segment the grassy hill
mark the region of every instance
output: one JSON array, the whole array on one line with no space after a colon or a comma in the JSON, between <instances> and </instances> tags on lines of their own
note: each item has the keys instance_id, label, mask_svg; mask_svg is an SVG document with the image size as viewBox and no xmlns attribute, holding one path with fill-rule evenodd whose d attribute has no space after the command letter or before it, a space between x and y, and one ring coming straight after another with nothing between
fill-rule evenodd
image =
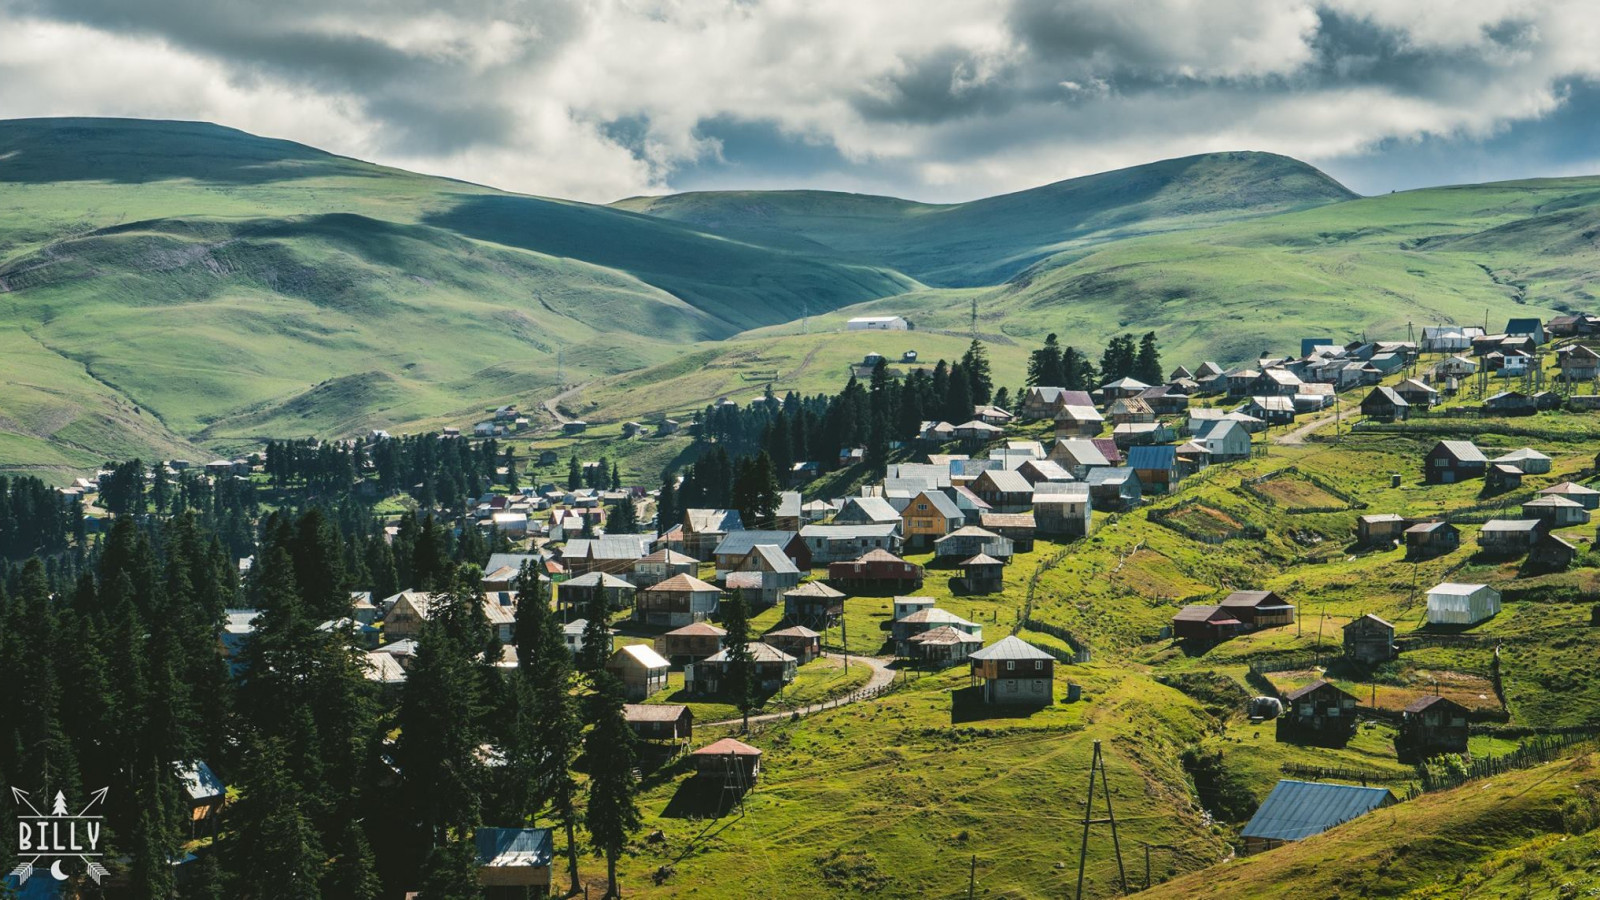
<instances>
[{"instance_id":1,"label":"grassy hill","mask_svg":"<svg viewBox=\"0 0 1600 900\"><path fill-rule=\"evenodd\" d=\"M0 378L14 387L0 403L0 461L11 467L89 466L110 455L201 452L194 444L227 447L264 436L337 435L442 416L470 418L480 406L554 390L557 350L572 381L634 369L674 357L682 345L793 318L803 305L819 310L903 292L918 283L895 272L745 244L669 222L595 206L505 194L487 188L403 172L206 124L123 120L21 120L0 123Z\"/></svg>"},{"instance_id":2,"label":"grassy hill","mask_svg":"<svg viewBox=\"0 0 1600 900\"><path fill-rule=\"evenodd\" d=\"M1266 153L1217 153L1170 160L1068 180L1025 191L958 204L933 205L882 197L811 191L689 193L621 200L615 206L702 227L753 242L819 251L896 268L932 285L955 287L998 284L1039 260L1054 254L1136 235L1185 229L1351 199L1355 195L1316 169L1293 159Z\"/></svg>"}]
</instances>

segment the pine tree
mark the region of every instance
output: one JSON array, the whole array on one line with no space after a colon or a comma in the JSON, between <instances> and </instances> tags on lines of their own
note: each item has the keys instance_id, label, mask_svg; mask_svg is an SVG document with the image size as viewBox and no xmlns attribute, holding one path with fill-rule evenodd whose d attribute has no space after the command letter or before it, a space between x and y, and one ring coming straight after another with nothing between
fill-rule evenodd
<instances>
[{"instance_id":1,"label":"pine tree","mask_svg":"<svg viewBox=\"0 0 1600 900\"><path fill-rule=\"evenodd\" d=\"M575 453L569 458L568 473L566 483L566 487L568 491L574 491L584 486L583 481L583 471Z\"/></svg>"},{"instance_id":2,"label":"pine tree","mask_svg":"<svg viewBox=\"0 0 1600 900\"><path fill-rule=\"evenodd\" d=\"M452 625L440 611L422 625L416 658L403 689L399 714L400 736L397 748L403 774L402 786L418 825L437 845L452 831L476 825L479 814L482 777L478 750L483 741L482 721L484 708L476 662L483 644L464 640L458 627Z\"/></svg>"},{"instance_id":3,"label":"pine tree","mask_svg":"<svg viewBox=\"0 0 1600 900\"><path fill-rule=\"evenodd\" d=\"M975 405L988 405L992 397L992 379L990 365L984 345L980 341L973 339L961 360L961 366L968 378L972 400Z\"/></svg>"},{"instance_id":4,"label":"pine tree","mask_svg":"<svg viewBox=\"0 0 1600 900\"><path fill-rule=\"evenodd\" d=\"M227 807L229 837L226 856L231 870L236 896L258 900L283 897L292 900L318 900L321 896L319 884L323 859L314 828L305 809L305 796L289 771L285 746L276 739L264 739L245 760L240 777L240 799Z\"/></svg>"},{"instance_id":5,"label":"pine tree","mask_svg":"<svg viewBox=\"0 0 1600 900\"><path fill-rule=\"evenodd\" d=\"M656 531L665 532L680 523L681 513L679 505L676 477L669 471L664 475L662 484L658 494L656 506L657 510Z\"/></svg>"},{"instance_id":6,"label":"pine tree","mask_svg":"<svg viewBox=\"0 0 1600 900\"><path fill-rule=\"evenodd\" d=\"M514 753L509 765L530 764L539 795L552 816L565 830L571 894L578 890L576 785L568 766L578 749L580 724L575 700L571 690L571 658L559 623L551 613L542 588L532 567L525 567L517 582L520 594L515 631L520 673L531 687L535 722L534 741L525 760Z\"/></svg>"},{"instance_id":7,"label":"pine tree","mask_svg":"<svg viewBox=\"0 0 1600 900\"><path fill-rule=\"evenodd\" d=\"M1132 376L1148 385L1157 385L1162 383L1164 379L1156 334L1152 331L1142 335Z\"/></svg>"},{"instance_id":8,"label":"pine tree","mask_svg":"<svg viewBox=\"0 0 1600 900\"><path fill-rule=\"evenodd\" d=\"M609 601L603 590L595 590L585 607L585 626L583 630L583 646L578 655L578 670L591 677L603 672L608 658L612 641L609 619L611 613Z\"/></svg>"},{"instance_id":9,"label":"pine tree","mask_svg":"<svg viewBox=\"0 0 1600 900\"><path fill-rule=\"evenodd\" d=\"M432 850L424 866L418 900L479 900L483 892L478 876L475 842L470 831L462 836L436 845Z\"/></svg>"},{"instance_id":10,"label":"pine tree","mask_svg":"<svg viewBox=\"0 0 1600 900\"><path fill-rule=\"evenodd\" d=\"M1026 379L1027 386L1066 387L1063 369L1063 356L1056 333L1049 333L1042 348L1031 353L1028 364Z\"/></svg>"},{"instance_id":11,"label":"pine tree","mask_svg":"<svg viewBox=\"0 0 1600 900\"><path fill-rule=\"evenodd\" d=\"M609 676L601 676L593 702L595 723L583 742L589 773L589 789L585 820L592 847L606 857L608 878L607 897L617 897L616 864L631 835L640 827L641 819L636 800L638 787L634 772L637 759L634 736L625 719L621 684Z\"/></svg>"},{"instance_id":12,"label":"pine tree","mask_svg":"<svg viewBox=\"0 0 1600 900\"><path fill-rule=\"evenodd\" d=\"M748 732L749 714L757 707L756 686L749 642L748 606L742 596L736 594L721 604L723 626L726 632L722 643L726 658L724 694L740 711L743 721L742 731Z\"/></svg>"},{"instance_id":13,"label":"pine tree","mask_svg":"<svg viewBox=\"0 0 1600 900\"><path fill-rule=\"evenodd\" d=\"M352 816L346 820L337 844L337 853L322 876L321 891L324 896L341 900L374 900L381 890L381 883L374 868L373 853L362 823Z\"/></svg>"},{"instance_id":14,"label":"pine tree","mask_svg":"<svg viewBox=\"0 0 1600 900\"><path fill-rule=\"evenodd\" d=\"M517 469L518 464L514 446L507 444L504 455L504 463L506 470L505 482L509 493L514 494L519 493L520 481Z\"/></svg>"}]
</instances>

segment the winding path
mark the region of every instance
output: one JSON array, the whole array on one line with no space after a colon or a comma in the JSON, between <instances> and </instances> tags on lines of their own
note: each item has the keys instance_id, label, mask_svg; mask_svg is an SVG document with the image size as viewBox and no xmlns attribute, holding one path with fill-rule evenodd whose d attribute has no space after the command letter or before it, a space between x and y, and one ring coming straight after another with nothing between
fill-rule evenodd
<instances>
[{"instance_id":1,"label":"winding path","mask_svg":"<svg viewBox=\"0 0 1600 900\"><path fill-rule=\"evenodd\" d=\"M888 667L892 659L855 655L851 655L850 660L865 663L873 670L865 685L843 697L812 704L796 709L753 715L748 719L751 724L783 720L797 715L803 717L827 709L833 709L876 697L880 691L892 683L896 672ZM729 719L697 724L697 727L739 725L744 721L741 716ZM844 657L840 654L829 652L822 654L828 658L842 661Z\"/></svg>"},{"instance_id":2,"label":"winding path","mask_svg":"<svg viewBox=\"0 0 1600 900\"><path fill-rule=\"evenodd\" d=\"M593 382L585 382L574 386L546 400L541 403L542 408L555 420L557 424L562 426L574 420L566 416L559 411L559 404L588 386Z\"/></svg>"},{"instance_id":3,"label":"winding path","mask_svg":"<svg viewBox=\"0 0 1600 900\"><path fill-rule=\"evenodd\" d=\"M1273 437L1271 442L1283 445L1299 445L1305 443L1305 437L1314 431L1336 420L1340 414L1336 413L1318 418Z\"/></svg>"}]
</instances>

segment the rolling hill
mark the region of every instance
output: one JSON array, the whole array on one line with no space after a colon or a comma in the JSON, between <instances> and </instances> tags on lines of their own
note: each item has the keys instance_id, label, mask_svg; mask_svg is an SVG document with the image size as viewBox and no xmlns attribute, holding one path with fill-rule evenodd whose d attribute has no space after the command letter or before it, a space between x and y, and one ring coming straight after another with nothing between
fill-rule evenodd
<instances>
[{"instance_id":1,"label":"rolling hill","mask_svg":"<svg viewBox=\"0 0 1600 900\"><path fill-rule=\"evenodd\" d=\"M810 250L895 268L933 286L956 287L999 284L1044 257L1132 236L1186 229L1352 199L1357 196L1316 169L1294 159L1266 153L1217 153L1164 161L1073 179L1023 191L959 204L933 205L882 197L807 191L689 193L621 200L615 206L701 227L755 242Z\"/></svg>"},{"instance_id":2,"label":"rolling hill","mask_svg":"<svg viewBox=\"0 0 1600 900\"><path fill-rule=\"evenodd\" d=\"M1026 353L1050 331L1096 355L1108 335L1156 329L1168 361L1245 361L1265 349L1292 350L1303 336L1397 335L1428 322L1495 320L1591 306L1600 218L1600 177L1433 189L1359 199L1312 167L1270 153L1222 153L1166 161L953 206L823 192L721 192L626 200L611 208L522 195L376 165L204 123L101 119L0 121L0 413L0 467L68 471L116 456L229 452L265 439L468 423L485 406L511 401L530 406L581 383L568 406L602 422L682 411L773 383L780 390L831 391L861 353L918 350L926 360L956 354L970 333L973 302L1002 383L1019 382ZM919 330L902 341L838 333L851 314L905 313Z\"/></svg>"}]
</instances>

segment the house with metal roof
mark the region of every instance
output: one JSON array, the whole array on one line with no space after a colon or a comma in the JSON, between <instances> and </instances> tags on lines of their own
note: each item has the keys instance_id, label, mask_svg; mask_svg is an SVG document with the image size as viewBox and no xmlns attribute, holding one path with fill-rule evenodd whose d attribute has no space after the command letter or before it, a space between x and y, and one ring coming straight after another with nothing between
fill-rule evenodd
<instances>
[{"instance_id":1,"label":"house with metal roof","mask_svg":"<svg viewBox=\"0 0 1600 900\"><path fill-rule=\"evenodd\" d=\"M811 553L813 564L826 564L857 559L870 551L880 549L894 554L900 550L901 541L899 533L900 523L898 517L891 523L864 525L806 525L800 533Z\"/></svg>"},{"instance_id":2,"label":"house with metal roof","mask_svg":"<svg viewBox=\"0 0 1600 900\"><path fill-rule=\"evenodd\" d=\"M1001 705L1047 706L1053 703L1053 676L1055 661L1053 656L1013 635L969 655L971 686L979 689L979 695L983 703Z\"/></svg>"},{"instance_id":3,"label":"house with metal roof","mask_svg":"<svg viewBox=\"0 0 1600 900\"><path fill-rule=\"evenodd\" d=\"M1165 493L1175 487L1180 478L1176 447L1169 445L1154 446L1133 446L1128 451L1127 464L1139 478L1142 487L1158 493Z\"/></svg>"},{"instance_id":4,"label":"house with metal roof","mask_svg":"<svg viewBox=\"0 0 1600 900\"><path fill-rule=\"evenodd\" d=\"M1276 740L1282 742L1311 744L1322 746L1342 747L1353 736L1357 722L1358 699L1326 680L1319 680L1285 694L1290 710L1278 719L1276 725Z\"/></svg>"},{"instance_id":5,"label":"house with metal roof","mask_svg":"<svg viewBox=\"0 0 1600 900\"><path fill-rule=\"evenodd\" d=\"M1519 556L1527 552L1548 528L1547 521L1535 518L1522 519L1492 519L1484 523L1478 534L1479 550L1486 555L1509 558Z\"/></svg>"},{"instance_id":6,"label":"house with metal roof","mask_svg":"<svg viewBox=\"0 0 1600 900\"><path fill-rule=\"evenodd\" d=\"M1008 561L1014 554L1014 544L1010 539L979 526L965 526L934 542L935 559L947 562L959 561L981 553Z\"/></svg>"},{"instance_id":7,"label":"house with metal roof","mask_svg":"<svg viewBox=\"0 0 1600 900\"><path fill-rule=\"evenodd\" d=\"M1137 506L1142 497L1143 486L1135 470L1127 467L1104 467L1090 470L1087 479L1094 508L1107 511L1121 511Z\"/></svg>"},{"instance_id":8,"label":"house with metal roof","mask_svg":"<svg viewBox=\"0 0 1600 900\"><path fill-rule=\"evenodd\" d=\"M1424 481L1428 484L1449 484L1485 475L1489 460L1471 441L1457 440L1445 440L1437 442L1424 458Z\"/></svg>"},{"instance_id":9,"label":"house with metal roof","mask_svg":"<svg viewBox=\"0 0 1600 900\"><path fill-rule=\"evenodd\" d=\"M605 665L606 670L622 682L625 697L629 700L641 700L666 687L670 668L670 662L646 644L632 644L617 649Z\"/></svg>"},{"instance_id":10,"label":"house with metal roof","mask_svg":"<svg viewBox=\"0 0 1600 900\"><path fill-rule=\"evenodd\" d=\"M1252 854L1311 837L1372 811L1396 803L1398 799L1385 788L1283 779L1279 781L1242 831L1245 853Z\"/></svg>"},{"instance_id":11,"label":"house with metal roof","mask_svg":"<svg viewBox=\"0 0 1600 900\"><path fill-rule=\"evenodd\" d=\"M1492 617L1501 611L1501 597L1499 592L1488 585L1445 582L1437 585L1427 592L1427 620L1429 625L1472 625Z\"/></svg>"}]
</instances>

